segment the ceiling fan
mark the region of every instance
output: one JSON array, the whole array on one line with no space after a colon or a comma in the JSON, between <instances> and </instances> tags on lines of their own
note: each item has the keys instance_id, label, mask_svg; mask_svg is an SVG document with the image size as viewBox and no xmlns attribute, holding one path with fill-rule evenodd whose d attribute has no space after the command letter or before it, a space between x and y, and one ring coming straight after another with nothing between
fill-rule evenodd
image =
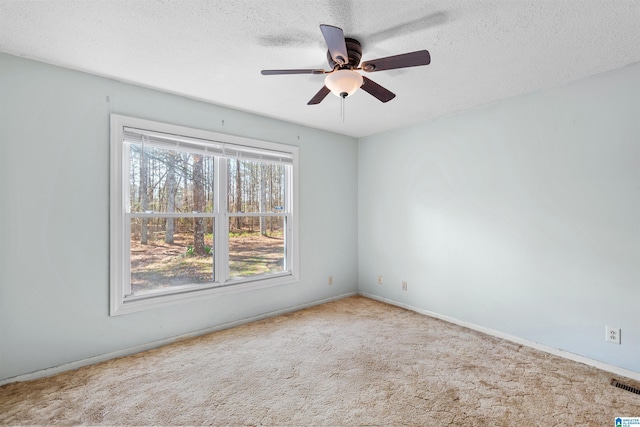
<instances>
[{"instance_id":1,"label":"ceiling fan","mask_svg":"<svg viewBox=\"0 0 640 427\"><path fill-rule=\"evenodd\" d=\"M343 30L337 27L323 24L320 28L328 47L327 58L331 70L315 69L261 70L262 75L303 74L327 74L324 85L308 103L308 105L317 105L331 92L343 99L351 95L360 87L365 91L384 103L392 99L397 95L357 72L358 69L367 72L372 72L426 65L430 64L430 55L427 50L423 50L366 61L361 64L362 50L360 41L350 38L345 38Z\"/></svg>"}]
</instances>

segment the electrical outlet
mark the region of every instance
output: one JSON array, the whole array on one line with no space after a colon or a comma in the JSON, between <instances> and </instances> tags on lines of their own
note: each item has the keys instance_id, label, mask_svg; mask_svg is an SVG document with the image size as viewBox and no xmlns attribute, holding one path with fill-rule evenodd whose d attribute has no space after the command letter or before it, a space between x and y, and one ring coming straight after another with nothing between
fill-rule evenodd
<instances>
[{"instance_id":1,"label":"electrical outlet","mask_svg":"<svg viewBox=\"0 0 640 427\"><path fill-rule=\"evenodd\" d=\"M606 326L605 328L606 336L605 334L605 339L608 343L609 342L617 344L621 344L621 329L613 328Z\"/></svg>"},{"instance_id":2,"label":"electrical outlet","mask_svg":"<svg viewBox=\"0 0 640 427\"><path fill-rule=\"evenodd\" d=\"M402 281L402 289L403 291L407 291L407 281Z\"/></svg>"},{"instance_id":3,"label":"electrical outlet","mask_svg":"<svg viewBox=\"0 0 640 427\"><path fill-rule=\"evenodd\" d=\"M378 284L382 285L383 283L383 277L382 275L378 275Z\"/></svg>"},{"instance_id":4,"label":"electrical outlet","mask_svg":"<svg viewBox=\"0 0 640 427\"><path fill-rule=\"evenodd\" d=\"M328 285L332 285L333 283L333 277L334 276L330 275L328 277Z\"/></svg>"}]
</instances>

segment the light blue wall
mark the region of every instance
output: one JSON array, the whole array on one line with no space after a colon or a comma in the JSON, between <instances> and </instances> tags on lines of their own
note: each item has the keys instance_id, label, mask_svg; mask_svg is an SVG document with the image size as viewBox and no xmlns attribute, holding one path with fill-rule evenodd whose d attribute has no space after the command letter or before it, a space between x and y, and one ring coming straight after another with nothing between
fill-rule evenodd
<instances>
[{"instance_id":1,"label":"light blue wall","mask_svg":"<svg viewBox=\"0 0 640 427\"><path fill-rule=\"evenodd\" d=\"M287 123L7 55L0 55L0 380L120 350L246 318L357 291L357 141L351 138ZM115 317L108 317L109 226L109 116L111 112L121 114L298 146L300 150L300 284L266 289L258 292L227 295L150 311ZM334 285L327 286L327 276L334 276Z\"/></svg>"},{"instance_id":2,"label":"light blue wall","mask_svg":"<svg viewBox=\"0 0 640 427\"><path fill-rule=\"evenodd\" d=\"M593 77L560 88L507 100L488 107L418 126L364 138L358 143L351 138L257 116L0 53L0 365L0 380L145 344L206 328L355 291L365 292L640 372L640 110L640 64ZM116 317L108 317L108 248L109 116L110 112L300 146L301 283ZM622 346L604 342L604 324L622 328ZM408 280L409 292L401 292L401 280ZM334 275L334 286L326 286L328 274ZM384 275L384 285L375 283L378 274Z\"/></svg>"},{"instance_id":3,"label":"light blue wall","mask_svg":"<svg viewBox=\"0 0 640 427\"><path fill-rule=\"evenodd\" d=\"M483 108L414 127L383 133L360 140L358 174L359 291L364 292L587 357L640 373L640 63L554 89L510 99ZM622 328L622 346L605 342L605 325ZM401 280L408 281L408 292L401 291ZM377 274L384 277L383 285L377 285Z\"/></svg>"}]
</instances>

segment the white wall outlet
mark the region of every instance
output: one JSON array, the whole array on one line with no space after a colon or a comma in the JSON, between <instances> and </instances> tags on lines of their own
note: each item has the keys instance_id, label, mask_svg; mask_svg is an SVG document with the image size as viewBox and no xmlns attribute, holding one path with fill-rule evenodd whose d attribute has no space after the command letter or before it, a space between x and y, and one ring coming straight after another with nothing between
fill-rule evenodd
<instances>
[{"instance_id":1,"label":"white wall outlet","mask_svg":"<svg viewBox=\"0 0 640 427\"><path fill-rule=\"evenodd\" d=\"M378 284L382 285L383 283L383 277L382 275L378 275L378 279L377 280Z\"/></svg>"},{"instance_id":2,"label":"white wall outlet","mask_svg":"<svg viewBox=\"0 0 640 427\"><path fill-rule=\"evenodd\" d=\"M402 281L402 289L403 291L407 291L407 281Z\"/></svg>"},{"instance_id":3,"label":"white wall outlet","mask_svg":"<svg viewBox=\"0 0 640 427\"><path fill-rule=\"evenodd\" d=\"M330 275L328 277L328 285L332 285L333 283L333 277L334 276Z\"/></svg>"},{"instance_id":4,"label":"white wall outlet","mask_svg":"<svg viewBox=\"0 0 640 427\"><path fill-rule=\"evenodd\" d=\"M616 328L612 328L607 326L605 328L606 336L605 334L605 339L608 343L609 342L617 344L621 344L621 329Z\"/></svg>"}]
</instances>

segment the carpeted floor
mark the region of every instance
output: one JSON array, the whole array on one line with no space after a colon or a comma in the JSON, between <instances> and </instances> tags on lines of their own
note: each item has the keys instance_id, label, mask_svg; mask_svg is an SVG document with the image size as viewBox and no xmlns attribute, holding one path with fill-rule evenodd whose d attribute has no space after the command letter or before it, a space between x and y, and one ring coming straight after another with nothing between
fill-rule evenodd
<instances>
[{"instance_id":1,"label":"carpeted floor","mask_svg":"<svg viewBox=\"0 0 640 427\"><path fill-rule=\"evenodd\" d=\"M45 378L0 387L0 424L203 425L389 426L396 425L436 426L613 426L616 416L640 416L640 396L611 386L609 373L406 310L361 297L353 297L141 353Z\"/></svg>"}]
</instances>

